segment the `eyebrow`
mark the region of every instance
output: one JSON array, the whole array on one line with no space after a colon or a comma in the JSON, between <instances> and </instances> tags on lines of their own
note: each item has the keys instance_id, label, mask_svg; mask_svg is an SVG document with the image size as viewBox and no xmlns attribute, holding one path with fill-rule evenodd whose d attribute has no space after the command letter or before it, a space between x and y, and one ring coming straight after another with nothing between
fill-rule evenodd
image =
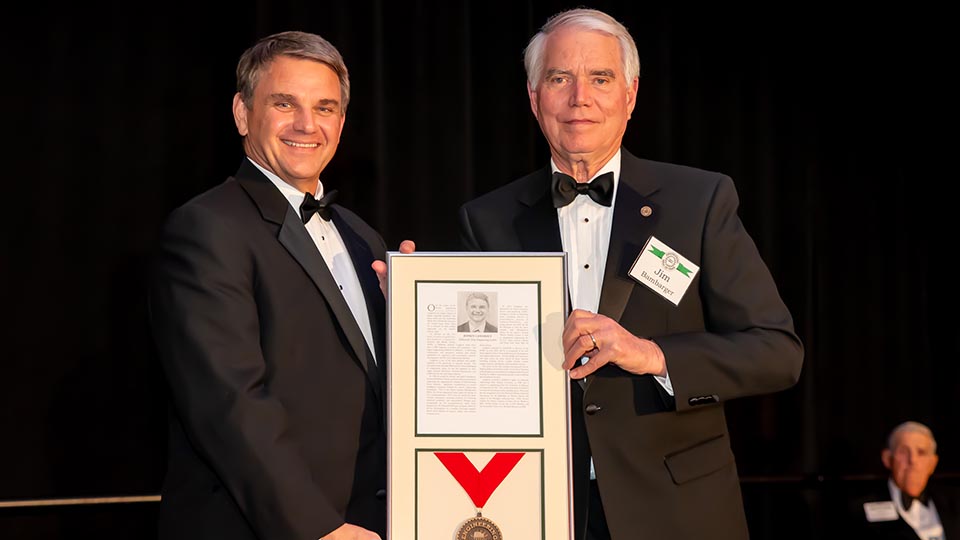
<instances>
[{"instance_id":1,"label":"eyebrow","mask_svg":"<svg viewBox=\"0 0 960 540\"><path fill-rule=\"evenodd\" d=\"M612 78L616 78L616 74L614 70L604 68L606 69L596 69L589 72L590 76L602 76ZM572 71L556 68L551 68L546 71L545 78L557 75L568 75L572 76Z\"/></svg>"},{"instance_id":2,"label":"eyebrow","mask_svg":"<svg viewBox=\"0 0 960 540\"><path fill-rule=\"evenodd\" d=\"M275 93L268 96L273 100L293 101L296 102L297 100L295 96L289 94L279 93Z\"/></svg>"},{"instance_id":3,"label":"eyebrow","mask_svg":"<svg viewBox=\"0 0 960 540\"><path fill-rule=\"evenodd\" d=\"M603 76L611 78L616 78L616 74L614 70L608 69L600 69L596 70L592 70L589 75L596 76Z\"/></svg>"},{"instance_id":4,"label":"eyebrow","mask_svg":"<svg viewBox=\"0 0 960 540\"><path fill-rule=\"evenodd\" d=\"M274 100L288 101L298 103L299 101L296 97L290 94L280 93L275 93L270 95L270 98ZM336 99L329 98L327 99L322 99L317 102L316 105L329 106L339 106L340 102Z\"/></svg>"},{"instance_id":5,"label":"eyebrow","mask_svg":"<svg viewBox=\"0 0 960 540\"><path fill-rule=\"evenodd\" d=\"M545 79L555 75L573 75L570 71L556 68L552 68L547 70L545 74Z\"/></svg>"}]
</instances>

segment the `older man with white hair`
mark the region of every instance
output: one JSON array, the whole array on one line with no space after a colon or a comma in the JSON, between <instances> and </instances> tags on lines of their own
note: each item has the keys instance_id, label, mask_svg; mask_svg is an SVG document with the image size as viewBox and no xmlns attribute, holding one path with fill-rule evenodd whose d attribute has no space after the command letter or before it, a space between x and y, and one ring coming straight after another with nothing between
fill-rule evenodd
<instances>
[{"instance_id":1,"label":"older man with white hair","mask_svg":"<svg viewBox=\"0 0 960 540\"><path fill-rule=\"evenodd\" d=\"M890 473L885 489L855 504L853 529L847 537L867 540L872 539L933 540L960 539L960 498L954 489L952 494L945 489L937 490L931 487L929 481L938 463L937 444L932 431L926 425L912 421L907 421L895 427L889 435L887 446L881 453L881 460Z\"/></svg>"},{"instance_id":2,"label":"older man with white hair","mask_svg":"<svg viewBox=\"0 0 960 540\"><path fill-rule=\"evenodd\" d=\"M688 539L745 539L748 532L722 404L730 399L782 390L798 381L803 353L790 314L755 246L737 216L738 199L732 180L722 174L636 158L620 145L635 106L640 77L638 50L627 29L605 12L577 8L552 17L527 45L525 59L530 106L550 147L550 163L540 170L463 205L460 216L462 241L466 250L568 252L568 291L573 308L563 333L564 367L577 382L571 385L575 527L577 540Z\"/></svg>"}]
</instances>

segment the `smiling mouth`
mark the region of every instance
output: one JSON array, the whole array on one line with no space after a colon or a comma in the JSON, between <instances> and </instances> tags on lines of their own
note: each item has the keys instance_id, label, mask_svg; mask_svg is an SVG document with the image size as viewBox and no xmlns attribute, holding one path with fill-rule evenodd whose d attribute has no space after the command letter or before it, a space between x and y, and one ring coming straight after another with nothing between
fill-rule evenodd
<instances>
[{"instance_id":1,"label":"smiling mouth","mask_svg":"<svg viewBox=\"0 0 960 540\"><path fill-rule=\"evenodd\" d=\"M316 148L320 145L317 143L300 143L292 141L284 140L282 142L287 145L292 147L301 148Z\"/></svg>"}]
</instances>

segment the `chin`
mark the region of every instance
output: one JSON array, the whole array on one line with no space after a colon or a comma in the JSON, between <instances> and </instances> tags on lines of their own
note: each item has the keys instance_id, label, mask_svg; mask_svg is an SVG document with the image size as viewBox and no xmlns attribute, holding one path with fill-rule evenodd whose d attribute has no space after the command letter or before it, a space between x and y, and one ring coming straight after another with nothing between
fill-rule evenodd
<instances>
[{"instance_id":1,"label":"chin","mask_svg":"<svg viewBox=\"0 0 960 540\"><path fill-rule=\"evenodd\" d=\"M563 150L565 154L572 156L592 154L598 150L598 145L593 145L580 143L578 144L564 144L560 146Z\"/></svg>"}]
</instances>

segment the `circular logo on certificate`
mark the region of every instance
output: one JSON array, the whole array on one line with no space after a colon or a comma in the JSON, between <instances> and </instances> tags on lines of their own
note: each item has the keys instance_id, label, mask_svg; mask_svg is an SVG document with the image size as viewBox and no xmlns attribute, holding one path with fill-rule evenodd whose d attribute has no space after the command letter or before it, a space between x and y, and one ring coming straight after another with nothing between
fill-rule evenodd
<instances>
[{"instance_id":1,"label":"circular logo on certificate","mask_svg":"<svg viewBox=\"0 0 960 540\"><path fill-rule=\"evenodd\" d=\"M669 270L673 270L677 265L679 261L678 256L674 253L666 253L662 258L662 263L663 267Z\"/></svg>"},{"instance_id":2,"label":"circular logo on certificate","mask_svg":"<svg viewBox=\"0 0 960 540\"><path fill-rule=\"evenodd\" d=\"M467 520L460 527L456 535L456 540L502 540L502 534L498 527L490 520L479 515L478 516Z\"/></svg>"}]
</instances>

